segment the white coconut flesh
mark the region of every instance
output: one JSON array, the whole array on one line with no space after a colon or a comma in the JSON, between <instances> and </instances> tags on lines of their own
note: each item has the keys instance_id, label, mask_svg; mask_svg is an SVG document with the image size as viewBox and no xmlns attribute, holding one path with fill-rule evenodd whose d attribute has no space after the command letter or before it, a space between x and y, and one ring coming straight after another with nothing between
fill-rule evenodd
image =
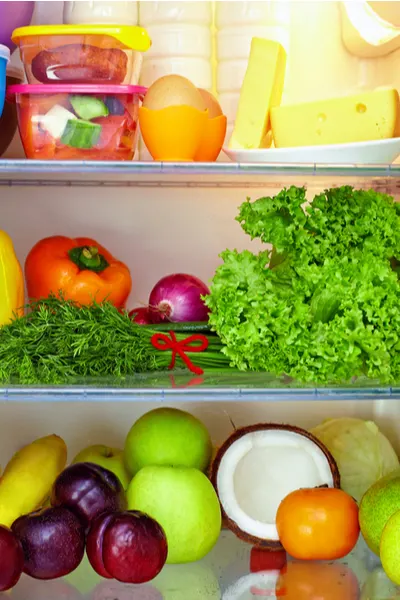
<instances>
[{"instance_id":1,"label":"white coconut flesh","mask_svg":"<svg viewBox=\"0 0 400 600\"><path fill-rule=\"evenodd\" d=\"M279 540L275 523L277 510L282 500L292 491L302 488L310 488L326 485L330 488L334 486L331 468L328 460L323 451L311 440L293 431L266 429L247 433L231 444L223 455L218 469L216 481L220 502L227 516L234 522L241 531L261 539L275 541Z\"/></svg>"}]
</instances>

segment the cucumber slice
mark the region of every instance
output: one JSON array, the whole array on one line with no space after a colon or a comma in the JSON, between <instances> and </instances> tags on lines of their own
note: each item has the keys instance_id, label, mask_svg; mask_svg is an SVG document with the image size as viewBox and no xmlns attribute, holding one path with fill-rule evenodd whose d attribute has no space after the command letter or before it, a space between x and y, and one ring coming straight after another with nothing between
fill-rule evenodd
<instances>
[{"instance_id":1,"label":"cucumber slice","mask_svg":"<svg viewBox=\"0 0 400 600\"><path fill-rule=\"evenodd\" d=\"M71 147L85 149L90 149L97 143L100 137L102 129L102 125L81 120L73 119L68 121L64 132L61 137L61 143Z\"/></svg>"},{"instance_id":2,"label":"cucumber slice","mask_svg":"<svg viewBox=\"0 0 400 600\"><path fill-rule=\"evenodd\" d=\"M77 116L85 121L89 121L96 118L100 117L104 117L109 115L109 110L105 103L99 99L95 97L91 96L70 96L69 99L72 106Z\"/></svg>"}]
</instances>

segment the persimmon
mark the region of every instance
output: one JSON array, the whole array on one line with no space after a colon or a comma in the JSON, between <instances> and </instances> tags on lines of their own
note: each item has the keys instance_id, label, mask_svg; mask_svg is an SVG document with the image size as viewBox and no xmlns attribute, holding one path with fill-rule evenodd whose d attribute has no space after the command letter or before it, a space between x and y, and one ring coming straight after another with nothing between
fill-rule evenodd
<instances>
[{"instance_id":1,"label":"persimmon","mask_svg":"<svg viewBox=\"0 0 400 600\"><path fill-rule=\"evenodd\" d=\"M296 490L285 497L279 506L276 518L276 525L281 544L292 557L301 560L335 560L346 556L356 545L359 535L358 505L354 499L342 490L334 488L313 488Z\"/></svg>"},{"instance_id":2,"label":"persimmon","mask_svg":"<svg viewBox=\"0 0 400 600\"><path fill-rule=\"evenodd\" d=\"M337 563L335 564L300 562L289 562L280 572L276 586L276 597L286 600L358 600L360 591L357 578L351 569L346 565Z\"/></svg>"}]
</instances>

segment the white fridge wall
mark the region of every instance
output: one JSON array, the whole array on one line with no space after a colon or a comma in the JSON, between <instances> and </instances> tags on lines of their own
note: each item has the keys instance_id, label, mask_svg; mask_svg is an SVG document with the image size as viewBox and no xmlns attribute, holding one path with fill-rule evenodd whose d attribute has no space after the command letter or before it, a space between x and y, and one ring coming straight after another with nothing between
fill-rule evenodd
<instances>
[{"instance_id":1,"label":"white fridge wall","mask_svg":"<svg viewBox=\"0 0 400 600\"><path fill-rule=\"evenodd\" d=\"M161 403L143 402L114 402L111 396L108 402L62 403L38 402L7 402L2 404L0 410L0 455L3 465L17 449L38 437L54 433L63 437L67 443L70 461L83 448L93 444L105 444L114 447L123 447L126 436L133 422L146 412L161 405ZM221 403L217 402L188 401L182 398L182 402L166 402L162 405L174 406L187 410L201 419L209 430L214 444L219 445L232 433L231 418L236 427L262 422L273 422L293 424L307 428L311 428L326 418L349 416L375 420L388 436L398 452L400 451L400 428L386 417L386 411L390 412L390 418L398 420L400 415L399 403L395 401L385 401L383 410L373 401L316 401L236 402Z\"/></svg>"},{"instance_id":2,"label":"white fridge wall","mask_svg":"<svg viewBox=\"0 0 400 600\"><path fill-rule=\"evenodd\" d=\"M257 244L252 242L235 220L239 206L249 194L254 200L267 192L262 189L228 189L224 190L197 188L150 188L44 187L0 187L0 197L2 204L1 227L9 233L13 239L19 260L23 263L31 247L41 238L57 234L75 237L84 236L92 237L107 248L116 257L128 264L133 277L133 289L127 305L133 308L138 303L146 304L152 287L164 275L175 272L184 272L196 275L206 282L210 280L219 262L218 254L227 248L253 248L257 250Z\"/></svg>"}]
</instances>

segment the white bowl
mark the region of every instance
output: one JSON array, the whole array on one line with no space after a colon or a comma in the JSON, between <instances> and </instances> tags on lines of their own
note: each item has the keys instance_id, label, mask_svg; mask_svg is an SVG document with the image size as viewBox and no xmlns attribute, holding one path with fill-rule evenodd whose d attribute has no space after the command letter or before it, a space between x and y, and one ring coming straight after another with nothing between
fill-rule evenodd
<instances>
[{"instance_id":1,"label":"white bowl","mask_svg":"<svg viewBox=\"0 0 400 600\"><path fill-rule=\"evenodd\" d=\"M307 164L364 165L385 165L393 163L400 154L400 137L382 140L342 144L298 147L243 150L235 150L224 146L223 150L232 161L240 163L259 163L282 164L286 163Z\"/></svg>"}]
</instances>

